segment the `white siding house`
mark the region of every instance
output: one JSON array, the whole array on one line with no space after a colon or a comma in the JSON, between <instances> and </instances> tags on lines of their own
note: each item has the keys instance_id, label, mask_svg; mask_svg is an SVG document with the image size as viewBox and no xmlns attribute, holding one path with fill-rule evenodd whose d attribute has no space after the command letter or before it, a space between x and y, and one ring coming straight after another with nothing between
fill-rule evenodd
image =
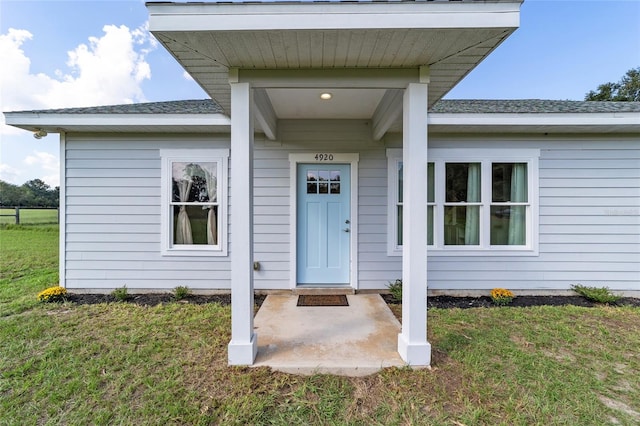
<instances>
[{"instance_id":1,"label":"white siding house","mask_svg":"<svg viewBox=\"0 0 640 426\"><path fill-rule=\"evenodd\" d=\"M165 291L181 285L202 292L232 291L232 339L229 345L229 364L253 364L258 342L253 327L253 290L293 290L301 287L380 291L397 278L403 280L403 322L397 350L409 365L429 365L430 351L425 325L427 293L484 293L501 286L523 293L567 291L572 284L607 286L616 291L640 293L640 102L507 101L441 101L442 97L518 28L521 1L346 2L148 3L151 32L213 99L5 113L7 124L35 132L61 133L61 284L71 290L106 292L124 285L132 291Z\"/></svg>"},{"instance_id":2,"label":"white siding house","mask_svg":"<svg viewBox=\"0 0 640 426\"><path fill-rule=\"evenodd\" d=\"M517 104L521 109L518 123L486 125L486 132L480 124L434 124L429 144L428 158L452 152L467 158L532 153L538 158L533 206L536 211L531 250L509 252L484 249L467 252L432 245L428 251L428 289L433 293L484 293L499 286L525 293L568 290L572 284L606 286L618 291L634 292L640 290L640 137L637 130L640 107L637 103L612 103L541 101L441 101L429 116L433 124L455 115L488 116L486 110L493 107L492 120ZM181 284L197 291L230 291L230 256L167 256L162 250L162 189L161 152L168 150L229 150L231 140L226 125L216 129L185 124L181 133L157 132L155 128L88 131L68 132L64 135L61 154L64 168L62 285L77 291L108 291L125 285L132 290L169 290ZM366 120L287 120L280 122L278 139L270 140L257 134L254 155L254 259L261 267L254 273L256 290L289 290L297 286L292 271L291 167L290 154L325 152L358 154L357 264L353 265L358 280L350 284L355 290L384 290L387 284L402 276L401 250L396 247L393 192L395 188L391 157L401 155L401 135L392 133L379 142L371 138L371 122ZM103 118L126 114L148 120L139 111L159 117L182 108L183 120L191 113L206 115L219 111L213 101L187 101L144 105L116 106L102 112ZM594 121L611 114L613 124L604 123L585 130L583 125L567 123L533 129L530 123L553 114L561 107L569 111L560 115L580 114ZM52 116L60 123L96 113L93 108L10 113L7 117ZM233 251L233 200L227 196L226 214L228 251ZM474 104L478 113L461 112L470 104Z\"/></svg>"}]
</instances>

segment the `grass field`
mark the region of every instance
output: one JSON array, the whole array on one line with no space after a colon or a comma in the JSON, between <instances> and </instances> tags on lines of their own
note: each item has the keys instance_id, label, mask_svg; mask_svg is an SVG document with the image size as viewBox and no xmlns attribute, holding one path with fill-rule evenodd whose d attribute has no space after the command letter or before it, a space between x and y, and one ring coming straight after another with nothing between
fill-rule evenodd
<instances>
[{"instance_id":1,"label":"grass field","mask_svg":"<svg viewBox=\"0 0 640 426\"><path fill-rule=\"evenodd\" d=\"M640 308L602 308L555 307L429 310L429 339L433 346L433 370L389 369L365 378L347 378L328 375L301 377L274 372L267 369L233 368L226 367L226 347L230 337L230 307L171 303L150 308L124 303L95 305L39 304L34 301L37 292L57 282L57 227L0 227L0 425L45 424L143 424L409 425L638 425L640 419Z\"/></svg>"},{"instance_id":2,"label":"grass field","mask_svg":"<svg viewBox=\"0 0 640 426\"><path fill-rule=\"evenodd\" d=\"M58 213L57 209L38 209L20 208L20 224L58 224ZM15 209L0 208L0 224L15 224Z\"/></svg>"}]
</instances>

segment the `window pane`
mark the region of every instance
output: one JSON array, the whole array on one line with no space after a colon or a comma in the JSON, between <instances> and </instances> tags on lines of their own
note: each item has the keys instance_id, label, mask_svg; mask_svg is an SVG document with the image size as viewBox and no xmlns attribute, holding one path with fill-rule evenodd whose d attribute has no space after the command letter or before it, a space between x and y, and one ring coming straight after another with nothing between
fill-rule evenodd
<instances>
[{"instance_id":1,"label":"window pane","mask_svg":"<svg viewBox=\"0 0 640 426\"><path fill-rule=\"evenodd\" d=\"M317 181L318 179L318 172L316 171L308 171L307 174L307 180L310 181Z\"/></svg>"},{"instance_id":2,"label":"window pane","mask_svg":"<svg viewBox=\"0 0 640 426\"><path fill-rule=\"evenodd\" d=\"M328 192L328 183L324 182L320 182L322 183L319 183L319 193L322 194L327 194ZM322 181L322 178L321 179Z\"/></svg>"},{"instance_id":3,"label":"window pane","mask_svg":"<svg viewBox=\"0 0 640 426\"><path fill-rule=\"evenodd\" d=\"M446 202L481 202L481 170L480 163L446 163Z\"/></svg>"},{"instance_id":4,"label":"window pane","mask_svg":"<svg viewBox=\"0 0 640 426\"><path fill-rule=\"evenodd\" d=\"M428 179L427 190L427 202L435 202L435 170L434 163L428 163L428 171L427 169L428 176L427 181Z\"/></svg>"},{"instance_id":5,"label":"window pane","mask_svg":"<svg viewBox=\"0 0 640 426\"><path fill-rule=\"evenodd\" d=\"M308 182L307 185L307 194L316 194L317 192L317 185L319 185L315 182Z\"/></svg>"},{"instance_id":6,"label":"window pane","mask_svg":"<svg viewBox=\"0 0 640 426\"><path fill-rule=\"evenodd\" d=\"M398 166L398 202L402 202L403 200L403 163L399 161Z\"/></svg>"},{"instance_id":7,"label":"window pane","mask_svg":"<svg viewBox=\"0 0 640 426\"><path fill-rule=\"evenodd\" d=\"M202 202L217 201L217 164L213 162L203 162L199 163L189 162L172 162L172 201L177 202Z\"/></svg>"},{"instance_id":8,"label":"window pane","mask_svg":"<svg viewBox=\"0 0 640 426\"><path fill-rule=\"evenodd\" d=\"M336 182L332 182L330 185L330 190L331 194L340 194L340 183Z\"/></svg>"},{"instance_id":9,"label":"window pane","mask_svg":"<svg viewBox=\"0 0 640 426\"><path fill-rule=\"evenodd\" d=\"M492 206L490 223L491 229L491 245L526 245L526 206Z\"/></svg>"},{"instance_id":10,"label":"window pane","mask_svg":"<svg viewBox=\"0 0 640 426\"><path fill-rule=\"evenodd\" d=\"M434 245L434 224L433 213L434 209L433 206L427 206L427 245ZM402 218L403 206L397 206L398 223L397 226L397 245L401 246L403 241L402 230L403 232L403 216Z\"/></svg>"},{"instance_id":11,"label":"window pane","mask_svg":"<svg viewBox=\"0 0 640 426\"><path fill-rule=\"evenodd\" d=\"M403 208L400 204L400 206L397 206L397 214L398 218L397 231L397 245L401 246L403 243Z\"/></svg>"},{"instance_id":12,"label":"window pane","mask_svg":"<svg viewBox=\"0 0 640 426\"><path fill-rule=\"evenodd\" d=\"M445 218L444 216L445 230L444 241L445 245L479 245L479 206L445 206L444 210Z\"/></svg>"},{"instance_id":13,"label":"window pane","mask_svg":"<svg viewBox=\"0 0 640 426\"><path fill-rule=\"evenodd\" d=\"M186 245L197 244L217 244L218 237L217 228L218 206L173 206L173 239L172 244L182 244Z\"/></svg>"},{"instance_id":14,"label":"window pane","mask_svg":"<svg viewBox=\"0 0 640 426\"><path fill-rule=\"evenodd\" d=\"M329 171L321 170L319 172L319 180L322 181L329 181L330 179L330 173Z\"/></svg>"},{"instance_id":15,"label":"window pane","mask_svg":"<svg viewBox=\"0 0 640 426\"><path fill-rule=\"evenodd\" d=\"M527 163L492 163L492 200L495 202L528 202L527 166Z\"/></svg>"},{"instance_id":16,"label":"window pane","mask_svg":"<svg viewBox=\"0 0 640 426\"><path fill-rule=\"evenodd\" d=\"M340 181L340 171L332 171L331 174L331 181Z\"/></svg>"},{"instance_id":17,"label":"window pane","mask_svg":"<svg viewBox=\"0 0 640 426\"><path fill-rule=\"evenodd\" d=\"M432 206L428 206L427 209L427 244L429 245L433 245L434 243L433 238L434 240L434 220L433 213L434 207Z\"/></svg>"}]
</instances>

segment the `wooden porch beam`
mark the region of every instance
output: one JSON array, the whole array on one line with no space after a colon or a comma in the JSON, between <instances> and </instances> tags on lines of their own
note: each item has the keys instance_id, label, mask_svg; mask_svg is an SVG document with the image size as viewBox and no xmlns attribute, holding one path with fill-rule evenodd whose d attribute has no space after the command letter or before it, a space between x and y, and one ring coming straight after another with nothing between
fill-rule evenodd
<instances>
[{"instance_id":1,"label":"wooden porch beam","mask_svg":"<svg viewBox=\"0 0 640 426\"><path fill-rule=\"evenodd\" d=\"M277 132L277 117L268 95L265 89L254 89L255 118L267 138L275 141Z\"/></svg>"}]
</instances>

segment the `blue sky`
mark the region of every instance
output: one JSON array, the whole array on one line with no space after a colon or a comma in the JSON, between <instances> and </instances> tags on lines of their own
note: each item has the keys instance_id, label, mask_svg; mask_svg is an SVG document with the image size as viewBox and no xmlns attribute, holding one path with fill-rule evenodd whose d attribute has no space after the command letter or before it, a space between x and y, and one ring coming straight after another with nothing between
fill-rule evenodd
<instances>
[{"instance_id":1,"label":"blue sky","mask_svg":"<svg viewBox=\"0 0 640 426\"><path fill-rule=\"evenodd\" d=\"M182 67L145 31L148 15L144 1L133 0L95 1L0 0L0 107L2 111L200 98L206 97L203 91L183 73ZM627 70L640 66L640 0L526 0L522 7L520 28L448 94L447 98L517 99L524 98L581 100L588 91L605 82L619 80ZM36 141L29 132L0 127L0 179L18 184L38 177L53 186L58 185L58 139L56 134Z\"/></svg>"}]
</instances>

